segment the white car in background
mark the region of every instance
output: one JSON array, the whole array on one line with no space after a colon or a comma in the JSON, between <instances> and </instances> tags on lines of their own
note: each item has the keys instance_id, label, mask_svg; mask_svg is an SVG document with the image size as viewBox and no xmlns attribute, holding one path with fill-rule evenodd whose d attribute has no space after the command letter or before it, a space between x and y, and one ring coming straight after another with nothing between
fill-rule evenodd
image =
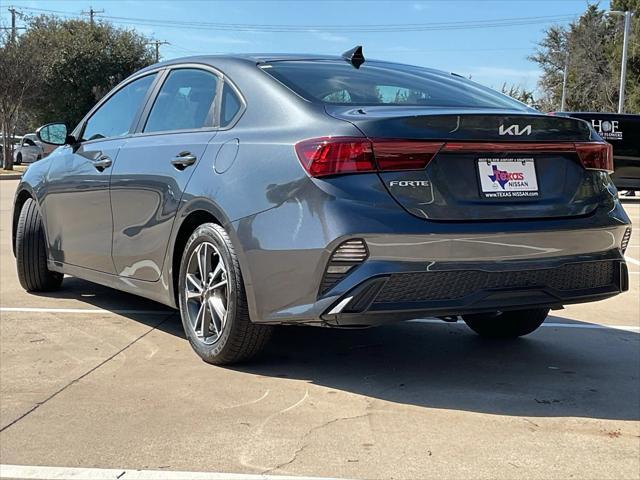
<instances>
[{"instance_id":1,"label":"white car in background","mask_svg":"<svg viewBox=\"0 0 640 480\"><path fill-rule=\"evenodd\" d=\"M35 134L26 134L20 141L18 145L16 145L14 152L14 164L19 165L25 163L32 163L45 157L50 152L46 152L41 142L37 138Z\"/></svg>"}]
</instances>

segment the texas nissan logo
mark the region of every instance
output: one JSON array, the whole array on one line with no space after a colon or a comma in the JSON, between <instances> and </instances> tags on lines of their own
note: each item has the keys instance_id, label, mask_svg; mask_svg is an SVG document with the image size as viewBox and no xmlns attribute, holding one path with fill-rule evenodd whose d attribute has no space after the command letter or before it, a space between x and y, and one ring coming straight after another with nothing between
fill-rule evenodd
<instances>
[{"instance_id":1,"label":"texas nissan logo","mask_svg":"<svg viewBox=\"0 0 640 480\"><path fill-rule=\"evenodd\" d=\"M532 130L532 126L528 125L523 128L515 124L508 127L503 126L505 125L500 125L499 130L499 135L513 135L517 136L526 135L530 135Z\"/></svg>"}]
</instances>

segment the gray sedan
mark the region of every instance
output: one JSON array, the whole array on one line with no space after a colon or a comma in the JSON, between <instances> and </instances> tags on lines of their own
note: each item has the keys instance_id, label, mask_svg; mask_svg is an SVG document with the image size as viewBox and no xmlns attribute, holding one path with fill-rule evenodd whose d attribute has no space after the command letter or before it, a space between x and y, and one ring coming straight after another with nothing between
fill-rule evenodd
<instances>
[{"instance_id":1,"label":"gray sedan","mask_svg":"<svg viewBox=\"0 0 640 480\"><path fill-rule=\"evenodd\" d=\"M284 55L204 56L173 60L148 67L127 79L100 101L72 131L62 124L47 124L37 132L42 141L63 146L27 170L16 193L12 240L21 283L29 292L58 289L65 273L136 294L180 309L185 333L195 351L208 363L227 364L251 358L266 344L274 325L293 324L354 328L428 316L461 319L483 336L513 338L533 332L554 308L611 297L629 288L624 254L632 229L609 176L613 168L611 147L583 120L543 115L514 100L452 73L365 59L359 47L340 56Z\"/></svg>"}]
</instances>

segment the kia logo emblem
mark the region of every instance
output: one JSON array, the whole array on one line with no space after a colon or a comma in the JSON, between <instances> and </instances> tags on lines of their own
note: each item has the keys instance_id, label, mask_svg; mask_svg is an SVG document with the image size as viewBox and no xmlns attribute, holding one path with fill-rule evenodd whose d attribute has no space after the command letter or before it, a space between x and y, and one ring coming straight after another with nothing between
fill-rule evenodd
<instances>
[{"instance_id":1,"label":"kia logo emblem","mask_svg":"<svg viewBox=\"0 0 640 480\"><path fill-rule=\"evenodd\" d=\"M526 135L530 135L532 130L532 126L528 125L523 128L515 124L508 127L503 126L505 125L500 125L499 130L499 135L513 135L517 136Z\"/></svg>"}]
</instances>

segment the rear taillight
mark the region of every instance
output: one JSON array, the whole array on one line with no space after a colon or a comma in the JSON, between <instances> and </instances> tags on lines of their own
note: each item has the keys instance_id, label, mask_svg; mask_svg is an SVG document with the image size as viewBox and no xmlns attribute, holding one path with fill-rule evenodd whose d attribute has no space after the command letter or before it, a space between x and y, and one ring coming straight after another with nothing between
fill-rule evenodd
<instances>
[{"instance_id":1,"label":"rear taillight","mask_svg":"<svg viewBox=\"0 0 640 480\"><path fill-rule=\"evenodd\" d=\"M307 140L295 144L296 153L306 171L313 177L319 177L339 174L399 170L419 170L425 168L431 160L443 146L444 142L429 142L405 140L376 139L372 141L364 138L342 137L327 137Z\"/></svg>"},{"instance_id":2,"label":"rear taillight","mask_svg":"<svg viewBox=\"0 0 640 480\"><path fill-rule=\"evenodd\" d=\"M614 171L612 146L605 142L564 143L560 142L556 143L519 143L515 142L507 143L473 142L447 142L441 151L445 152L493 152L497 153L506 152L527 152L531 153L546 152L555 153L576 152L582 165L587 169L598 170L603 170L611 173Z\"/></svg>"},{"instance_id":3,"label":"rear taillight","mask_svg":"<svg viewBox=\"0 0 640 480\"><path fill-rule=\"evenodd\" d=\"M599 142L597 143L579 143L575 144L576 150L583 166L587 169L602 170L613 173L614 169L612 145L604 142Z\"/></svg>"},{"instance_id":4,"label":"rear taillight","mask_svg":"<svg viewBox=\"0 0 640 480\"><path fill-rule=\"evenodd\" d=\"M332 138L328 137L307 140L297 143L295 147L298 157L304 168L311 176L316 177L348 173L371 172L376 170L371 142L362 138L338 137Z\"/></svg>"},{"instance_id":5,"label":"rear taillight","mask_svg":"<svg viewBox=\"0 0 640 480\"><path fill-rule=\"evenodd\" d=\"M399 170L423 170L439 152L481 153L490 152L498 154L507 152L530 153L577 153L579 159L584 168L613 172L613 154L611 145L604 142L586 142L582 143L564 142L550 143L508 142L439 142L412 140L382 139L370 139L355 137L326 137L301 141L295 145L296 152L305 170L313 177L320 177L339 174Z\"/></svg>"},{"instance_id":6,"label":"rear taillight","mask_svg":"<svg viewBox=\"0 0 640 480\"><path fill-rule=\"evenodd\" d=\"M415 170L424 169L442 147L444 143L440 142L405 141L401 140L386 140L382 139L373 141L373 149L378 167L381 171L396 170Z\"/></svg>"}]
</instances>

